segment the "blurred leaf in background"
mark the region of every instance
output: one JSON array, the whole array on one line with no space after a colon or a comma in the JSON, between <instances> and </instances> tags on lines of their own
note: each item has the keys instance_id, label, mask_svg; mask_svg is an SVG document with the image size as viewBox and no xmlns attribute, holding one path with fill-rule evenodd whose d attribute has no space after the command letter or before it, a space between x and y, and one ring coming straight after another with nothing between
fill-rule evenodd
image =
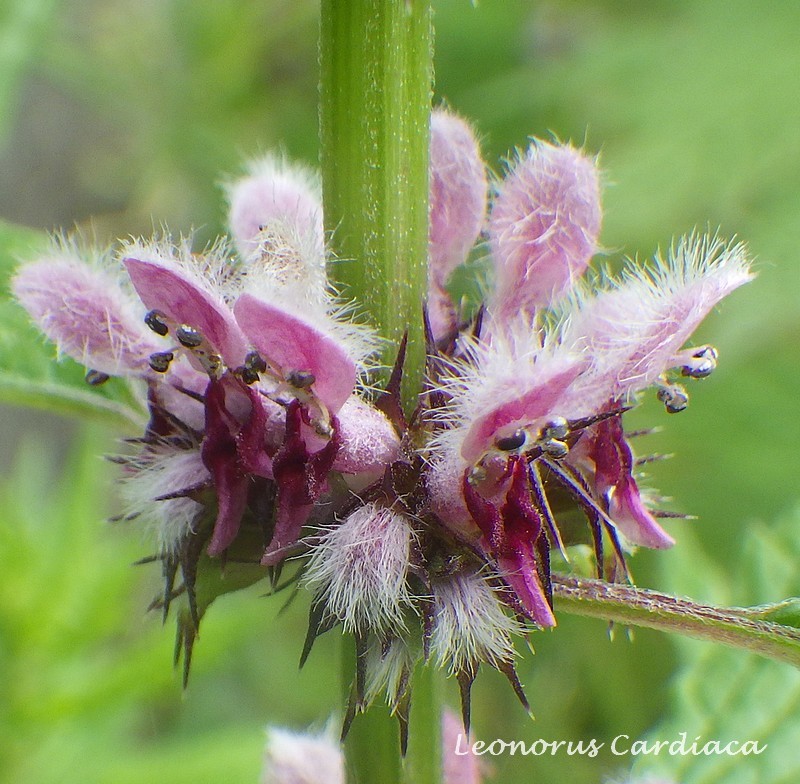
<instances>
[{"instance_id":1,"label":"blurred leaf in background","mask_svg":"<svg viewBox=\"0 0 800 784\"><path fill-rule=\"evenodd\" d=\"M781 535L770 541L770 521L789 514L797 502L800 276L795 256L800 236L800 56L800 6L787 0L762 5L743 0L568 1L484 0L477 4L436 1L436 97L472 119L483 136L486 159L495 165L530 134L582 141L600 156L607 175L604 241L612 265L624 254L646 257L676 234L706 225L749 242L760 278L727 301L698 336L721 349L721 367L711 379L692 385L689 411L671 418L651 399L629 417L633 425L661 420L666 431L639 443L641 452L677 453L676 460L652 465L652 485L673 498L672 508L699 515L695 522L668 523L679 544L671 553L639 553L631 564L638 583L711 601L757 602L779 599L771 568L794 571ZM159 586L157 567L129 568L150 547L145 532L101 523L114 510L113 473L96 456L115 449L108 436L10 406L0 412L3 517L0 582L0 777L17 782L256 781L265 724L322 725L337 703L335 641L323 637L302 674L295 669L306 622L302 601L278 616L283 597L261 598L258 587L223 599L208 612L185 697L169 666L174 631L143 611ZM102 241L169 225L176 232L198 227L200 243L223 229L219 179L239 169L242 158L281 145L292 157L316 161L316 4L310 0L72 0L68 3L7 0L0 12L0 218L40 229L78 224ZM639 738L673 708L676 715L654 732L661 738L685 718L727 715L732 733L752 709L750 691L725 692L728 700L668 701L669 673L685 667L688 684L724 682L726 673L752 674L754 691L795 693L796 675L783 666L642 630L631 643L621 628L610 641L604 623L563 616L556 631L533 636L537 654L527 656L520 670L538 719L532 725L494 673L483 673L476 683L474 717L479 738L610 739L621 732ZM0 367L5 378L29 379L31 393L50 380L83 390L83 368L50 363L53 352L27 325L20 309L4 300L0 305ZM620 772L620 759L602 757L493 758L495 781L565 781L594 784ZM40 235L6 227L0 233L3 282L15 258L42 240ZM758 521L761 540L747 545L751 579L738 564L744 533ZM711 770L690 781L729 781ZM783 717L787 733L797 729L797 719Z\"/></svg>"},{"instance_id":2,"label":"blurred leaf in background","mask_svg":"<svg viewBox=\"0 0 800 784\"><path fill-rule=\"evenodd\" d=\"M673 683L669 717L658 724L648 735L650 740L671 740L686 732L689 744L700 735L699 747L709 740L738 741L757 740L764 752L745 756L643 756L634 761L637 773L667 775L683 784L787 784L800 780L800 759L797 752L800 704L800 672L788 666L717 646L708 646L686 639L677 640L679 668ZM703 564L704 557L693 537L687 538L665 582L696 593L703 592L715 601L729 605L748 605L757 602L778 602L787 597L800 595L800 509L795 509L770 525L751 526L744 535L734 572L739 576L734 582L711 563Z\"/></svg>"}]
</instances>

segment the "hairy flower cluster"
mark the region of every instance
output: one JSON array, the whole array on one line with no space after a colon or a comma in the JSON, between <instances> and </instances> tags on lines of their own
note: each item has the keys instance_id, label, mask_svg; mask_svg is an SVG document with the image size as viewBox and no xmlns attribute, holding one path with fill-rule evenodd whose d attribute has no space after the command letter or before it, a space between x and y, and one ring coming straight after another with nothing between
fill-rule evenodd
<instances>
[{"instance_id":1,"label":"hairy flower cluster","mask_svg":"<svg viewBox=\"0 0 800 784\"><path fill-rule=\"evenodd\" d=\"M597 250L602 215L597 161L571 146L536 141L514 158L489 199L486 171L474 133L461 118L436 110L431 122L427 380L416 411L405 416L398 400L404 345L385 391L367 395L367 376L377 340L329 286L319 186L313 174L273 157L254 163L246 176L227 185L231 237L198 254L183 240L130 241L97 253L65 239L19 270L12 287L18 299L59 351L86 365L92 386L119 375L131 380L150 416L143 434L122 458L125 519L138 519L154 531L166 584L160 608L182 595L189 601L178 631L188 660L202 612L215 595L229 588L203 578L246 562L279 587L284 566L313 597L304 660L318 635L339 625L355 639L358 664L345 724L383 694L406 734L412 671L420 660L431 661L458 678L465 726L469 724L469 689L482 663L502 671L527 707L514 667L514 639L537 627L554 627L551 556L588 542L594 551L598 578L629 580L624 556L636 546L666 548L674 543L638 486L637 465L622 418L646 388L653 388L669 413L684 410L689 398L681 381L707 377L718 364L713 346L685 347L693 331L719 300L751 278L743 245L691 234L646 266L629 265L620 276L585 272ZM448 291L449 278L484 237L493 277L482 306L472 316L459 312ZM562 522L577 510L587 521L583 529Z\"/></svg>"}]
</instances>

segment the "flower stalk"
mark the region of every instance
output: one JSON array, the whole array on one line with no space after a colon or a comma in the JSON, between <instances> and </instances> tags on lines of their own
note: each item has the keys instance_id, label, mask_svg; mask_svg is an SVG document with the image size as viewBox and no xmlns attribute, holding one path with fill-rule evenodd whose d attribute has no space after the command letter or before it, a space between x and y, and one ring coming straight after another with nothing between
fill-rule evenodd
<instances>
[{"instance_id":1,"label":"flower stalk","mask_svg":"<svg viewBox=\"0 0 800 784\"><path fill-rule=\"evenodd\" d=\"M690 600L627 585L609 583L604 581L552 574L555 607L560 611L630 625L656 629L695 638L717 642L800 667L800 629L752 617L754 613L746 608L719 608L694 602Z\"/></svg>"}]
</instances>

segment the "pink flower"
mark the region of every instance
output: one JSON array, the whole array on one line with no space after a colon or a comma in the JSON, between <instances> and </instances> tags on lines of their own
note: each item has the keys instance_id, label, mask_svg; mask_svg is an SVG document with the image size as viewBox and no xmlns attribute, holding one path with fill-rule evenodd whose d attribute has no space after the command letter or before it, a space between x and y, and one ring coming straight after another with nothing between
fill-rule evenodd
<instances>
[{"instance_id":1,"label":"pink flower","mask_svg":"<svg viewBox=\"0 0 800 784\"><path fill-rule=\"evenodd\" d=\"M153 604L167 612L175 596L182 600L178 639L188 662L199 622L221 579L207 576L214 559L244 585L268 572L278 586L283 562L297 558L299 584L313 594L303 661L317 636L338 625L354 637L357 667L343 730L376 699L384 698L399 722L403 749L407 739L413 673L421 661L432 661L459 680L463 727L470 728L470 688L482 664L504 673L526 710L529 706L515 669L514 637L557 624L552 601L551 556L590 543L600 579L629 580L625 554L637 546L665 549L674 543L639 487L637 463L623 425L624 412L651 386L671 414L685 409L689 396L680 381L706 378L715 368L719 357L714 346L686 346L694 329L725 296L752 278L743 245L691 235L644 267L631 264L616 278L581 279L598 247L601 216L596 161L570 146L535 142L512 163L493 200L487 229L494 284L471 324L461 324L446 288L453 270L468 258L485 225L486 173L471 127L450 112L436 111L431 119L428 302L429 376L414 411L403 411L400 399L405 343L401 344L389 382L373 403L364 392L379 339L355 320L329 287L317 179L274 157L253 165L246 177L228 186L233 245L222 240L199 254L184 240L131 241L114 252L93 253L67 241L20 269L12 285L17 298L61 353L87 365L91 385L121 374L139 387L148 418L132 455L122 455L124 513L154 532L164 579L164 592ZM336 751L322 759L298 738L275 736L265 781L342 780ZM454 781L479 781L474 758L446 757L445 774ZM563 511L582 513L586 527L564 526Z\"/></svg>"},{"instance_id":2,"label":"pink flower","mask_svg":"<svg viewBox=\"0 0 800 784\"><path fill-rule=\"evenodd\" d=\"M298 267L288 279L277 274L285 258L260 257L258 270L232 258L223 243L201 254L192 253L186 241L129 242L121 249L121 273L113 271L112 253L101 256L63 242L52 253L21 268L13 285L18 299L61 351L91 367L90 383L117 373L142 378L147 384L150 419L140 460L125 460L131 494L154 521L172 512L176 524L154 523L165 558L183 558L191 540L206 538L209 555L223 555L235 541L243 524L274 495L274 517L257 520L265 532L265 562L276 563L294 546L318 499L327 491L330 472L344 473L357 485L376 480L384 460L399 455L399 439L389 421L355 393L374 343L369 329L348 322L343 311L319 283L318 271ZM207 529L197 513L210 499L169 466L184 465L191 454L198 465L198 476L212 492L213 525ZM308 298L299 290L305 275L314 291ZM341 434L336 413L345 408L345 426Z\"/></svg>"},{"instance_id":3,"label":"pink flower","mask_svg":"<svg viewBox=\"0 0 800 784\"><path fill-rule=\"evenodd\" d=\"M549 586L550 551L564 546L548 497L557 486L585 513L600 575L627 575L622 551L633 545L663 548L674 544L642 499L634 473L635 461L620 418L639 392L653 385L670 412L684 409L688 396L669 374L702 379L716 367L717 353L714 347L682 348L702 319L725 296L751 278L743 246L692 236L677 242L666 261L658 257L649 268L629 267L618 281L597 292L578 280L595 250L600 221L597 175L592 162L571 148L535 143L501 183L489 221L490 244L496 271L495 287L488 297L489 321L477 335L460 337L458 358L443 359L446 370L438 380L437 435L429 448L431 511L466 543L480 550L510 588L512 597L539 626L554 625ZM606 539L613 545L614 561L609 566L603 551Z\"/></svg>"}]
</instances>

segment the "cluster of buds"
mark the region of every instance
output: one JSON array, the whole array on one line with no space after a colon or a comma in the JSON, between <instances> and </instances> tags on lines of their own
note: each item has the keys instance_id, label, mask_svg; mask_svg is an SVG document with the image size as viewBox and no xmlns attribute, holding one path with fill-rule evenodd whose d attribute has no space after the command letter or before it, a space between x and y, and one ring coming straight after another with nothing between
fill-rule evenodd
<instances>
[{"instance_id":1,"label":"cluster of buds","mask_svg":"<svg viewBox=\"0 0 800 784\"><path fill-rule=\"evenodd\" d=\"M143 434L122 457L125 517L153 528L166 586L156 603L165 613L180 596L179 641L187 669L200 618L215 595L269 575L275 588L297 580L313 597L304 660L318 635L339 625L356 640L357 668L344 726L382 694L398 718L405 743L413 670L420 661L433 662L458 678L467 729L470 687L482 663L502 671L527 707L514 666L514 638L554 624L550 555L567 560L571 545L590 544L599 578L629 580L625 557L635 547L667 548L673 543L636 484L637 464L621 420L640 392L652 386L669 413L685 409L689 397L679 380L708 377L718 362L713 346L683 348L696 326L724 296L751 278L743 245L693 235L679 240L666 256L617 276L584 274L597 248L601 223L600 182L595 159L570 146L535 141L512 161L491 193L473 130L454 114L435 110L431 123L429 293L425 316L428 354L427 379L414 411L404 413L399 401L404 345L384 391L369 391L376 336L330 286L318 182L309 172L272 157L253 164L247 176L227 185L231 239L195 254L186 240L130 241L101 254L66 239L19 270L13 285L16 297L58 350L88 367L87 382L95 386L116 375L131 379L150 415ZM449 277L484 239L492 274L483 304L472 314L460 312L447 293ZM564 524L576 510L587 525Z\"/></svg>"}]
</instances>

